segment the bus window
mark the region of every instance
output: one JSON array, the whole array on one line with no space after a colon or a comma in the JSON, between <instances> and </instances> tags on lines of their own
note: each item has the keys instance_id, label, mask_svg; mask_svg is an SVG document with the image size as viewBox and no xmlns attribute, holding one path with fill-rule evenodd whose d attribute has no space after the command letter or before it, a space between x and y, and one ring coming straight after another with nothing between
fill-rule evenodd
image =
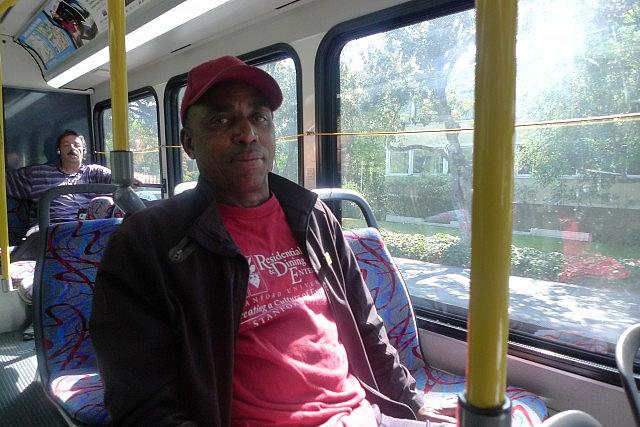
<instances>
[{"instance_id":1,"label":"bus window","mask_svg":"<svg viewBox=\"0 0 640 427\"><path fill-rule=\"evenodd\" d=\"M617 337L629 326L640 321L640 226L637 220L640 209L640 88L637 83L640 49L637 41L637 2L590 2L591 7L583 7L583 2L539 2L524 0L519 2L517 101L515 144L516 153L510 313L513 333L523 338L572 355L588 353L596 360L612 355ZM472 169L475 45L474 10L468 10L349 40L339 54L338 161L342 186L362 193L373 208L384 237L408 283L415 307L464 319L468 301L469 255Z\"/></svg>"},{"instance_id":2,"label":"bus window","mask_svg":"<svg viewBox=\"0 0 640 427\"><path fill-rule=\"evenodd\" d=\"M162 177L160 165L161 163L159 145L157 103L154 94L146 93L142 96L129 100L129 148L134 154L134 176L143 183L143 187L136 191L141 198L148 200L156 200L162 197L161 193ZM111 107L102 109L100 117L104 133L104 145L105 151L111 151L113 147L112 126L112 111ZM107 155L105 164L109 167L110 159Z\"/></svg>"},{"instance_id":3,"label":"bus window","mask_svg":"<svg viewBox=\"0 0 640 427\"><path fill-rule=\"evenodd\" d=\"M255 65L271 75L278 83L283 93L283 103L274 115L274 122L276 137L276 153L273 171L295 182L299 182L298 171L298 148L297 123L298 119L297 110L297 102L296 69L293 59L285 58L265 63ZM182 182L197 180L199 173L195 161L189 158L181 147L181 156ZM186 85L179 89L177 107L179 111Z\"/></svg>"},{"instance_id":4,"label":"bus window","mask_svg":"<svg viewBox=\"0 0 640 427\"><path fill-rule=\"evenodd\" d=\"M182 178L181 182L186 182L197 181L199 173L195 160L190 158L181 146L180 151ZM186 87L185 85L179 89L177 106L179 111L182 101Z\"/></svg>"},{"instance_id":5,"label":"bus window","mask_svg":"<svg viewBox=\"0 0 640 427\"><path fill-rule=\"evenodd\" d=\"M339 210L342 222L343 229L357 229L367 227L366 219L360 207L353 202L349 201L344 201L340 202L332 202L335 203L339 203Z\"/></svg>"}]
</instances>

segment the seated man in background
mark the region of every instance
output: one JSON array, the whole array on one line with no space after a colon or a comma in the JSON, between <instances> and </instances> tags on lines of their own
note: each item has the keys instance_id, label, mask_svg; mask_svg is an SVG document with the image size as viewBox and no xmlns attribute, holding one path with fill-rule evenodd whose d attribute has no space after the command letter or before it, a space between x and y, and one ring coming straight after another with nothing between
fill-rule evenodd
<instances>
[{"instance_id":1,"label":"seated man in background","mask_svg":"<svg viewBox=\"0 0 640 427\"><path fill-rule=\"evenodd\" d=\"M26 200L30 202L29 223L30 228L26 234L27 240L21 244L12 254L12 261L25 260L35 260L35 255L37 248L37 204L40 197L48 190L54 187L69 185L101 183L111 183L111 170L105 167L95 164L83 165L86 152L86 145L84 137L73 130L65 130L57 139L57 153L60 161L55 164L46 164L29 166L7 172L7 195L19 200ZM86 212L90 202L98 194L92 193L61 194L50 203L50 219L51 223L78 220L81 212ZM134 179L133 184L134 188L142 184L140 180Z\"/></svg>"},{"instance_id":2,"label":"seated man in background","mask_svg":"<svg viewBox=\"0 0 640 427\"><path fill-rule=\"evenodd\" d=\"M337 220L314 193L270 172L276 155L273 113L282 103L282 93L276 81L262 70L229 56L204 63L190 71L181 108L181 143L189 156L196 159L200 175L197 187L132 215L112 234L97 275L90 330L105 391L105 403L115 425L210 426L258 426L262 425L403 427L446 425L438 421L455 421L438 408L426 406L408 370L400 364Z\"/></svg>"},{"instance_id":3,"label":"seated man in background","mask_svg":"<svg viewBox=\"0 0 640 427\"><path fill-rule=\"evenodd\" d=\"M28 200L32 202L32 206L30 214L30 226L36 225L37 221L36 209L39 198L49 189L57 186L96 183L111 183L111 172L108 168L94 164L86 165L82 163L86 152L86 144L83 136L72 130L65 130L57 139L57 151L59 158L59 163L29 166L7 172L7 195L17 199ZM60 222L78 219L78 212L86 208L95 194L87 193L62 195L53 200L50 208L51 222Z\"/></svg>"},{"instance_id":4,"label":"seated man in background","mask_svg":"<svg viewBox=\"0 0 640 427\"><path fill-rule=\"evenodd\" d=\"M86 151L86 144L83 136L72 130L65 130L57 139L57 152L59 159L58 163L29 166L14 170L6 171L7 195L15 199L29 201L29 229L26 234L26 238L11 254L11 262L36 260L38 248L37 203L40 197L51 188L63 185L70 185L90 183L111 183L111 171L107 168L96 164L86 165L82 164ZM78 215L81 210L86 210L91 200L97 194L89 193L62 195L53 200L50 207L51 222L60 222L78 219ZM33 339L33 328L31 324L23 333L24 339ZM30 304L32 279L29 283L29 289L24 289L25 301Z\"/></svg>"}]
</instances>

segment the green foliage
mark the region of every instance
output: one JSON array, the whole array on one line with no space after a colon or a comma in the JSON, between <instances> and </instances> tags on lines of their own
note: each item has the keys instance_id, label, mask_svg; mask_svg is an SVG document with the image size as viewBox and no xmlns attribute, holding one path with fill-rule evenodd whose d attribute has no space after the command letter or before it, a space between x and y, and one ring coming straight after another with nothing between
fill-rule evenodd
<instances>
[{"instance_id":1,"label":"green foliage","mask_svg":"<svg viewBox=\"0 0 640 427\"><path fill-rule=\"evenodd\" d=\"M283 94L283 102L281 106L274 114L274 119L275 135L277 139L273 171L278 174L296 182L298 181L298 139L296 136L298 132L297 125L297 93L295 64L291 58L270 62L260 66L264 70L268 73L278 82Z\"/></svg>"},{"instance_id":2,"label":"green foliage","mask_svg":"<svg viewBox=\"0 0 640 427\"><path fill-rule=\"evenodd\" d=\"M408 258L433 263L468 268L470 264L470 250L468 244L458 237L443 233L438 233L428 236L420 234L396 233L382 228L381 233L389 250L394 256ZM559 274L564 266L564 256L558 252L547 252L532 248L511 246L511 274L526 277L547 280L557 280Z\"/></svg>"},{"instance_id":3,"label":"green foliage","mask_svg":"<svg viewBox=\"0 0 640 427\"><path fill-rule=\"evenodd\" d=\"M555 73L544 73L545 79L536 85L522 81L519 87L521 101L519 115L534 121L562 120L638 112L637 96L640 91L640 57L636 46L640 37L640 6L634 0L615 0L603 2L590 0L580 7L566 8L564 13L576 14L570 19L588 26L583 39L571 51L573 55L565 58L563 66L555 65ZM608 192L612 184L629 174L636 174L640 169L640 126L636 120L582 124L577 126L555 126L518 131L518 139L521 146L516 160L518 170L530 172L538 184L551 190L550 198L544 202L552 204L581 204L614 203ZM547 11L559 9L557 1L536 2L537 14L523 12L522 16L545 16ZM568 174L580 180L582 191L567 194L564 183ZM524 33L535 33L536 20L524 18ZM535 64L523 65L519 62L519 70L537 69ZM547 27L540 24L541 31L547 31Z\"/></svg>"},{"instance_id":4,"label":"green foliage","mask_svg":"<svg viewBox=\"0 0 640 427\"><path fill-rule=\"evenodd\" d=\"M548 280L557 280L558 274L562 271L565 262L563 254L556 252L545 252L537 249L525 247L517 247L512 245L511 250L511 270L512 274L520 276Z\"/></svg>"},{"instance_id":5,"label":"green foliage","mask_svg":"<svg viewBox=\"0 0 640 427\"><path fill-rule=\"evenodd\" d=\"M473 104L473 92L461 89L460 93L453 93L451 82L452 71L462 56L473 52L474 17L473 10L408 26L348 43L343 52L340 65L340 107L339 130L343 132L356 132L403 131L407 125L418 123L433 124L448 128L460 128L458 121L469 115ZM339 139L342 183L351 182L367 198L377 216L384 218L384 214L394 211L398 206L396 183L386 176L386 149L399 143L395 135L363 135L359 136L344 136ZM446 146L441 149L448 161L451 174L448 183L449 198L458 209L470 209L470 172L469 161L462 152L457 132L441 137ZM441 196L434 196L439 200L433 206L442 206L446 204ZM410 203L403 201L401 205L408 207ZM418 184L408 184L414 188Z\"/></svg>"},{"instance_id":6,"label":"green foliage","mask_svg":"<svg viewBox=\"0 0 640 427\"><path fill-rule=\"evenodd\" d=\"M377 218L385 218L387 211L387 193L385 189L385 162L384 139L370 136L365 137L348 137L342 138L343 154L348 167L343 170L342 180L349 188L361 193L371 206Z\"/></svg>"},{"instance_id":7,"label":"green foliage","mask_svg":"<svg viewBox=\"0 0 640 427\"><path fill-rule=\"evenodd\" d=\"M443 212L449 211L453 209L451 190L451 175L421 175L419 176L390 176L386 177L385 184L386 192L388 193L387 208L388 213L403 216L423 218Z\"/></svg>"},{"instance_id":8,"label":"green foliage","mask_svg":"<svg viewBox=\"0 0 640 427\"><path fill-rule=\"evenodd\" d=\"M129 148L134 154L134 174L145 183L160 183L160 162L157 107L154 96L149 96L128 102L128 126ZM113 150L112 109L104 109L102 120L104 128L105 150L109 151ZM108 167L110 159L108 152L106 156Z\"/></svg>"},{"instance_id":9,"label":"green foliage","mask_svg":"<svg viewBox=\"0 0 640 427\"><path fill-rule=\"evenodd\" d=\"M469 263L468 245L464 244L459 237L444 233L437 233L430 236L419 234L397 233L382 228L381 233L386 244L390 251L396 256L419 260L432 263L467 267Z\"/></svg>"}]
</instances>

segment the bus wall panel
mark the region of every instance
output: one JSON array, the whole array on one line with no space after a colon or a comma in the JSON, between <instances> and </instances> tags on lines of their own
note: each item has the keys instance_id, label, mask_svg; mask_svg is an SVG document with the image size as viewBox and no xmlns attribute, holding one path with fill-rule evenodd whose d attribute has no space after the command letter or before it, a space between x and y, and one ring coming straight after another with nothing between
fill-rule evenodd
<instances>
[{"instance_id":1,"label":"bus wall panel","mask_svg":"<svg viewBox=\"0 0 640 427\"><path fill-rule=\"evenodd\" d=\"M8 86L35 89L40 89L51 90L44 80L39 68L36 62L26 49L13 41L11 37L4 36L0 36L0 52L3 70L3 85Z\"/></svg>"}]
</instances>

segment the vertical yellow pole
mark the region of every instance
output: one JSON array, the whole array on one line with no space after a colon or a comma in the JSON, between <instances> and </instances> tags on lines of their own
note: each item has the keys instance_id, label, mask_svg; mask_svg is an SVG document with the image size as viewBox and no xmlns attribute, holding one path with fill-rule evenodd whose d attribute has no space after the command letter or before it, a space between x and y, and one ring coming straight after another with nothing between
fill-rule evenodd
<instances>
[{"instance_id":1,"label":"vertical yellow pole","mask_svg":"<svg viewBox=\"0 0 640 427\"><path fill-rule=\"evenodd\" d=\"M108 25L110 64L111 90L112 111L113 151L124 151L128 150L128 98L127 75L125 40L125 29L126 23L125 19L124 0L108 0Z\"/></svg>"},{"instance_id":2,"label":"vertical yellow pole","mask_svg":"<svg viewBox=\"0 0 640 427\"><path fill-rule=\"evenodd\" d=\"M112 171L112 182L119 186L114 195L114 200L127 214L144 208L142 201L138 198L130 187L134 177L133 154L129 149L128 126L128 100L125 31L125 23L124 0L108 0L109 45L112 107L113 150L110 154Z\"/></svg>"},{"instance_id":3,"label":"vertical yellow pole","mask_svg":"<svg viewBox=\"0 0 640 427\"><path fill-rule=\"evenodd\" d=\"M7 9L14 6L16 0L4 0L0 2L0 16L5 13Z\"/></svg>"},{"instance_id":4,"label":"vertical yellow pole","mask_svg":"<svg viewBox=\"0 0 640 427\"><path fill-rule=\"evenodd\" d=\"M512 227L513 159L513 142L515 107L515 52L517 11L516 0L476 0L477 17L474 155L471 255L471 287L468 326L469 334L468 338L469 346L467 371L466 398L471 406L479 408L495 408L503 405L505 396L507 343L509 324L508 317L510 258Z\"/></svg>"},{"instance_id":5,"label":"vertical yellow pole","mask_svg":"<svg viewBox=\"0 0 640 427\"><path fill-rule=\"evenodd\" d=\"M10 280L9 269L10 260L9 251L8 223L6 185L4 129L4 116L3 112L4 108L2 92L3 83L2 62L0 57L0 252L0 257L2 276L2 285L4 291L8 291L12 289Z\"/></svg>"}]
</instances>

